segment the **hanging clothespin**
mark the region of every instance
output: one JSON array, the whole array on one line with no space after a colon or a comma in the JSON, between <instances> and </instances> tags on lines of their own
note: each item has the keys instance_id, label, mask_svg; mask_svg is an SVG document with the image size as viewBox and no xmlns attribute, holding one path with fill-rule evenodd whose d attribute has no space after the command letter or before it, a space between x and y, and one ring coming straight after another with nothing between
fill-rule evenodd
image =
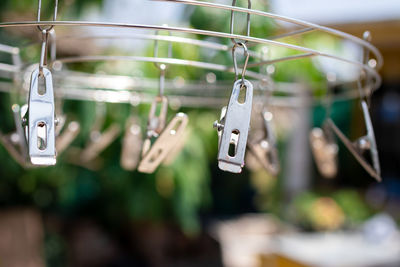
<instances>
[{"instance_id":1,"label":"hanging clothespin","mask_svg":"<svg viewBox=\"0 0 400 267\"><path fill-rule=\"evenodd\" d=\"M268 172L275 177L280 172L280 164L277 147L276 146L275 130L273 126L273 113L267 109L268 104L269 104L274 86L273 85L273 80L270 75L273 73L274 68L272 65L266 66L262 65L260 69L260 73L264 73L266 77L259 85L261 90L265 91L266 101L261 105L256 105L256 117L252 118L256 122L256 126L261 124L261 127L256 127L252 130L252 134L250 135L247 147L250 153L246 159L251 159L251 156ZM267 47L263 47L261 54L262 61L266 61L270 59L270 51ZM248 165L251 169L251 164ZM269 66L272 66L270 69Z\"/></svg>"},{"instance_id":2,"label":"hanging clothespin","mask_svg":"<svg viewBox=\"0 0 400 267\"><path fill-rule=\"evenodd\" d=\"M174 148L177 144L182 137L183 139L184 132L188 123L188 116L183 113L177 113L175 116L156 139L154 143L151 146L150 139L146 139L143 148L142 159L140 162L138 169L140 172L149 173L153 173L158 166L165 160L168 155Z\"/></svg>"},{"instance_id":3,"label":"hanging clothespin","mask_svg":"<svg viewBox=\"0 0 400 267\"><path fill-rule=\"evenodd\" d=\"M177 145L183 137L188 121L187 115L183 113L178 113L165 127L168 107L168 100L166 96L164 96L165 78L165 73L167 66L164 64L159 64L155 63L155 66L160 70L159 91L158 95L152 103L149 114L147 128L147 137L143 144L142 153L142 158L138 167L138 171L146 173L153 173L156 169L167 157ZM158 42L156 39L154 49L154 57L157 57L158 49ZM168 57L171 57L172 51L172 46L169 42L168 53ZM159 115L155 114L159 109ZM161 107L157 108L158 104Z\"/></svg>"},{"instance_id":4,"label":"hanging clothespin","mask_svg":"<svg viewBox=\"0 0 400 267\"><path fill-rule=\"evenodd\" d=\"M246 45L244 43L238 42L233 46L232 51L236 80L233 87L228 106L226 107L226 111L223 109L221 113L221 118L220 122L215 122L214 126L218 131L220 136L218 157L219 167L222 170L236 173L240 173L244 164L244 159L246 148L251 116L253 95L253 86L249 81L245 79L245 74L249 57ZM245 57L246 57L244 66L242 70L242 75L241 79L238 79L238 71L235 51L238 46L243 47Z\"/></svg>"},{"instance_id":5,"label":"hanging clothespin","mask_svg":"<svg viewBox=\"0 0 400 267\"><path fill-rule=\"evenodd\" d=\"M323 177L328 178L333 178L336 176L338 168L338 154L339 148L337 144L334 139L334 135L331 128L329 127L328 122L331 116L332 100L332 86L329 84L336 81L336 78L331 78L335 76L327 75L328 82L326 100L325 113L326 111L324 123L322 127L316 127L312 129L309 135L309 138L311 146L311 150L318 170Z\"/></svg>"},{"instance_id":6,"label":"hanging clothespin","mask_svg":"<svg viewBox=\"0 0 400 267\"><path fill-rule=\"evenodd\" d=\"M351 142L341 131L330 118L328 121L329 125L333 130L338 137L361 165L370 175L380 182L381 180L381 172L378 153L374 131L371 119L367 102L368 100L364 97L362 85L360 79L359 79L357 83L360 94L361 100L361 106L363 114L366 127L367 134L359 138L354 142ZM372 166L363 155L366 151L369 151L372 162ZM363 64L368 64L368 56L364 56ZM370 37L370 34L364 34L364 38L368 41ZM366 81L369 81L368 73L366 71ZM364 52L364 55L368 55L368 53Z\"/></svg>"},{"instance_id":7,"label":"hanging clothespin","mask_svg":"<svg viewBox=\"0 0 400 267\"><path fill-rule=\"evenodd\" d=\"M135 170L139 162L140 158L141 151L142 145L142 132L140 124L139 117L134 115L132 111L131 114L128 118L125 125L125 131L123 139L121 154L120 159L120 164L122 168L126 170L131 171ZM131 101L132 107L139 105L139 101L138 103ZM131 98L134 99L134 97Z\"/></svg>"},{"instance_id":8,"label":"hanging clothespin","mask_svg":"<svg viewBox=\"0 0 400 267\"><path fill-rule=\"evenodd\" d=\"M28 129L28 140L29 154L32 164L37 165L55 165L56 161L55 136L55 112L54 95L51 72L47 68L47 54L48 34L48 30L42 30L42 45L40 62L39 67L32 72L29 92L28 113L23 122ZM41 88L40 83L40 79L43 79L45 87Z\"/></svg>"},{"instance_id":9,"label":"hanging clothespin","mask_svg":"<svg viewBox=\"0 0 400 267\"><path fill-rule=\"evenodd\" d=\"M280 164L278 155L278 151L276 147L276 140L272 125L273 114L268 110L264 109L260 114L262 118L263 126L263 136L262 138L252 142L248 142L248 149L255 157L265 170L266 170L271 174L275 176L279 173L280 169Z\"/></svg>"},{"instance_id":10,"label":"hanging clothespin","mask_svg":"<svg viewBox=\"0 0 400 267\"><path fill-rule=\"evenodd\" d=\"M311 150L319 172L326 178L332 178L336 176L338 167L337 157L338 153L338 146L329 135L325 133L330 130L326 130L327 127L322 128L316 127L311 130L309 137L311 146Z\"/></svg>"}]
</instances>

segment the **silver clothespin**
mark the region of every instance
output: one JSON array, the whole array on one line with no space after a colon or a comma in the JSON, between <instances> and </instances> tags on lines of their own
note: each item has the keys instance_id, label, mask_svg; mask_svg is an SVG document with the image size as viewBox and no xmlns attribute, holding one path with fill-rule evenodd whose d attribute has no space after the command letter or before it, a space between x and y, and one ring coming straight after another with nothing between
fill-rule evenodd
<instances>
[{"instance_id":1,"label":"silver clothespin","mask_svg":"<svg viewBox=\"0 0 400 267\"><path fill-rule=\"evenodd\" d=\"M145 144L143 147L142 159L140 162L138 169L140 172L149 173L153 173L158 166L165 160L168 155L179 142L180 139L183 138L184 132L188 123L188 118L186 114L182 113L175 114L175 116L165 128L155 141L152 146L149 138L145 140Z\"/></svg>"},{"instance_id":2,"label":"silver clothespin","mask_svg":"<svg viewBox=\"0 0 400 267\"><path fill-rule=\"evenodd\" d=\"M254 142L249 142L248 145L249 150L257 159L264 169L274 176L278 174L280 170L280 165L277 148L276 147L276 141L275 136L272 125L273 114L268 110L264 110L261 114L264 128L264 134L263 138Z\"/></svg>"},{"instance_id":3,"label":"silver clothespin","mask_svg":"<svg viewBox=\"0 0 400 267\"><path fill-rule=\"evenodd\" d=\"M351 142L340 130L334 123L330 118L328 121L329 125L335 133L347 148L353 155L356 159L368 173L378 181L381 182L381 173L378 153L375 138L374 132L371 120L369 113L368 106L364 99L361 103L365 121L367 133L365 136L361 137L354 142ZM371 157L373 166L371 166L362 154L368 150L369 150Z\"/></svg>"},{"instance_id":4,"label":"silver clothespin","mask_svg":"<svg viewBox=\"0 0 400 267\"><path fill-rule=\"evenodd\" d=\"M165 72L168 67L164 64L155 63L155 66L160 70L159 93L152 103L149 115L147 129L147 137L143 144L142 153L142 158L138 167L138 171L146 173L153 173L156 169L174 149L183 137L185 129L188 123L188 119L187 115L183 113L179 113L171 120L169 124L165 127L168 105L168 99L164 96L165 78ZM154 47L154 57L158 57L158 42L156 39ZM172 57L172 44L169 42L168 51L168 57ZM158 116L156 113L158 104L160 106ZM154 143L151 141L155 139Z\"/></svg>"},{"instance_id":5,"label":"silver clothespin","mask_svg":"<svg viewBox=\"0 0 400 267\"><path fill-rule=\"evenodd\" d=\"M28 138L29 154L32 164L37 165L55 165L56 163L55 134L54 97L51 72L47 68L43 67L42 70L42 74L45 81L45 92L39 94L39 79L40 71L38 68L32 72L28 107Z\"/></svg>"},{"instance_id":6,"label":"silver clothespin","mask_svg":"<svg viewBox=\"0 0 400 267\"><path fill-rule=\"evenodd\" d=\"M140 159L140 155L142 144L142 133L138 118L134 116L130 116L126 121L125 130L125 135L124 133L122 148L120 160L121 167L125 169L130 171L134 170L137 166Z\"/></svg>"},{"instance_id":7,"label":"silver clothespin","mask_svg":"<svg viewBox=\"0 0 400 267\"><path fill-rule=\"evenodd\" d=\"M319 172L326 178L332 178L336 176L338 167L337 157L338 153L338 145L334 141L331 135L327 134L327 129L316 127L311 130L309 137L311 146L311 150Z\"/></svg>"},{"instance_id":8,"label":"silver clothespin","mask_svg":"<svg viewBox=\"0 0 400 267\"><path fill-rule=\"evenodd\" d=\"M328 121L329 125L335 133L366 171L379 182L381 181L381 172L378 153L374 131L371 119L367 102L369 101L370 96L371 92L369 91L363 93L365 90L361 83L361 76L357 83L358 89L360 94L361 102L361 106L367 131L366 135L361 137L354 142L351 142L340 130L330 118ZM369 150L372 162L372 166L368 162L362 154ZM364 64L368 64L369 54L364 50L363 61ZM364 33L364 39L369 42L371 38L370 32ZM368 87L371 81L368 75L368 72L365 72L366 77L365 78Z\"/></svg>"},{"instance_id":9,"label":"silver clothespin","mask_svg":"<svg viewBox=\"0 0 400 267\"><path fill-rule=\"evenodd\" d=\"M321 175L326 178L333 178L336 176L338 169L338 156L339 148L334 138L332 131L327 122L331 115L332 101L332 92L331 94L332 86L329 84L336 81L336 76L328 74L327 77L328 82L325 106L325 121L322 127L316 127L311 130L309 136L312 154L316 164L318 170Z\"/></svg>"},{"instance_id":10,"label":"silver clothespin","mask_svg":"<svg viewBox=\"0 0 400 267\"><path fill-rule=\"evenodd\" d=\"M220 136L218 157L219 167L222 170L236 173L240 173L244 164L244 160L251 117L253 94L253 87L251 83L244 78L249 57L248 51L246 45L238 41L232 48L232 53L236 78L231 94L229 103L226 109L226 113L224 117L224 108L221 113L221 122L214 122L214 126L218 131ZM239 46L243 47L246 59L242 71L242 75L241 79L238 79L238 72L235 49ZM245 90L245 99L239 99L241 90Z\"/></svg>"},{"instance_id":11,"label":"silver clothespin","mask_svg":"<svg viewBox=\"0 0 400 267\"><path fill-rule=\"evenodd\" d=\"M42 46L41 57L39 67L32 72L30 86L28 108L28 115L25 119L28 129L28 140L29 154L32 164L37 165L56 165L55 132L55 112L54 95L51 72L45 67L47 60L47 48L48 32L44 29L42 32ZM44 80L44 88L39 88L39 81L42 77Z\"/></svg>"}]
</instances>

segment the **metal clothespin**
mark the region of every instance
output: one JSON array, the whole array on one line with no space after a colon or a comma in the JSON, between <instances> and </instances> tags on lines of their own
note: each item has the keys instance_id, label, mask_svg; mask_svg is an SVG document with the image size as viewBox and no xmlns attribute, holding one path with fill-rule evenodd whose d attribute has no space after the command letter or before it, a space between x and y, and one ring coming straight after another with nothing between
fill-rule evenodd
<instances>
[{"instance_id":1,"label":"metal clothespin","mask_svg":"<svg viewBox=\"0 0 400 267\"><path fill-rule=\"evenodd\" d=\"M367 133L366 135L359 138L354 142L351 142L341 131L330 118L328 121L328 123L338 137L352 154L356 159L368 173L378 181L381 182L381 173L378 153L376 143L374 132L367 104L365 100L362 100L361 104L363 112ZM368 162L362 154L369 150L371 156L372 162L372 167Z\"/></svg>"},{"instance_id":2,"label":"metal clothespin","mask_svg":"<svg viewBox=\"0 0 400 267\"><path fill-rule=\"evenodd\" d=\"M127 119L125 127L125 135L124 133L122 148L120 160L121 167L129 171L136 169L140 159L140 154L142 146L142 133L140 125L138 118L132 115Z\"/></svg>"},{"instance_id":3,"label":"metal clothespin","mask_svg":"<svg viewBox=\"0 0 400 267\"><path fill-rule=\"evenodd\" d=\"M266 170L271 174L275 176L279 173L280 169L280 164L278 155L278 151L276 147L276 141L275 136L272 125L273 114L269 111L265 109L263 112L261 112L264 133L262 138L256 141L252 142L248 142L248 149L255 157L265 170Z\"/></svg>"},{"instance_id":4,"label":"metal clothespin","mask_svg":"<svg viewBox=\"0 0 400 267\"><path fill-rule=\"evenodd\" d=\"M28 140L29 154L32 164L37 165L56 165L55 132L55 112L54 95L51 72L45 67L47 64L47 54L48 32L47 30L42 30L42 45L40 62L39 67L32 72L30 85L28 107L28 113L23 121L28 129ZM40 88L39 82L41 78L44 80L44 88Z\"/></svg>"},{"instance_id":5,"label":"metal clothespin","mask_svg":"<svg viewBox=\"0 0 400 267\"><path fill-rule=\"evenodd\" d=\"M214 126L218 131L220 136L218 157L219 167L222 170L236 173L240 173L244 164L244 160L251 117L253 93L253 87L251 83L244 79L249 57L246 45L244 43L238 42L233 46L232 51L236 80L233 87L229 103L226 109L226 113L224 117L225 110L222 110L220 123L216 122L215 121ZM246 59L242 71L242 75L241 79L238 79L238 72L235 49L239 46L243 47ZM245 99L239 99L242 90L245 90Z\"/></svg>"},{"instance_id":6,"label":"metal clothespin","mask_svg":"<svg viewBox=\"0 0 400 267\"><path fill-rule=\"evenodd\" d=\"M152 103L148 119L147 132L147 137L143 144L142 153L142 158L139 164L138 169L140 172L151 173L161 164L177 145L182 138L186 127L188 123L188 119L187 115L183 113L178 113L165 128L168 105L168 99L164 96L165 78L165 72L168 67L164 64L155 63L155 66L160 70L159 91L158 95ZM155 39L154 52L154 57L158 57L158 41ZM172 57L172 44L169 42L168 51L168 57ZM156 113L158 104L159 106L160 104L158 116ZM155 140L153 145L151 140Z\"/></svg>"},{"instance_id":7,"label":"metal clothespin","mask_svg":"<svg viewBox=\"0 0 400 267\"><path fill-rule=\"evenodd\" d=\"M140 172L149 173L153 173L158 166L165 160L168 155L174 148L178 144L180 139L183 138L184 132L188 123L188 116L183 113L179 113L175 115L175 116L156 139L152 146L150 139L146 139L143 148L142 159L139 164L138 169Z\"/></svg>"},{"instance_id":8,"label":"metal clothespin","mask_svg":"<svg viewBox=\"0 0 400 267\"><path fill-rule=\"evenodd\" d=\"M310 143L313 156L318 170L323 177L328 178L333 178L336 176L338 169L338 156L339 148L334 138L332 131L327 122L331 115L332 100L332 96L331 92L332 88L328 82L326 100L327 98L325 109L326 110L325 121L323 127L316 127L311 130L309 136ZM329 82L335 82L336 78L331 77L328 73L327 78Z\"/></svg>"},{"instance_id":9,"label":"metal clothespin","mask_svg":"<svg viewBox=\"0 0 400 267\"><path fill-rule=\"evenodd\" d=\"M326 133L328 131L327 127L322 128L316 127L311 130L309 137L311 146L311 150L319 172L326 178L332 178L336 176L338 167L337 154L338 156L338 146L333 140L332 136Z\"/></svg>"},{"instance_id":10,"label":"metal clothespin","mask_svg":"<svg viewBox=\"0 0 400 267\"><path fill-rule=\"evenodd\" d=\"M363 89L360 78L357 83L360 94L361 99L361 106L367 131L366 135L359 138L354 142L351 142L340 130L330 118L328 121L329 125L335 133L347 148L353 155L356 159L368 173L378 181L381 182L381 172L378 153L374 131L367 103L370 95L369 93L363 94ZM362 155L367 151L369 151L372 161L372 165L367 162L366 158ZM368 64L368 53L364 53L364 64ZM365 40L369 41L371 37L369 33L363 35ZM367 83L371 81L368 76L368 73L365 73Z\"/></svg>"}]
</instances>

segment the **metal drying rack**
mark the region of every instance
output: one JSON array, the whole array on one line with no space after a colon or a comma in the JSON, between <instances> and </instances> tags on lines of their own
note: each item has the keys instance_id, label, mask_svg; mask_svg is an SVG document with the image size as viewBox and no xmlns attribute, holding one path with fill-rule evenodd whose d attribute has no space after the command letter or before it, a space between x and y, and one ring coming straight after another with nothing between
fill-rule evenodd
<instances>
[{"instance_id":1,"label":"metal drying rack","mask_svg":"<svg viewBox=\"0 0 400 267\"><path fill-rule=\"evenodd\" d=\"M234 73L237 78L242 72L242 84L245 78L250 78L257 93L253 100L257 102L268 102L268 106L295 107L301 105L312 105L321 100L316 100L311 97L308 101L297 101L299 93L304 94L308 85L292 83L274 83L269 72L260 71L260 67L270 66L281 62L309 58L322 57L352 65L360 70L358 79L364 82L361 88L348 85L348 89L333 95L334 100L357 98L368 100L381 83L381 78L378 71L383 64L383 58L378 49L371 44L369 35L359 38L337 30L300 20L252 9L250 0L248 8L236 7L236 0L229 5L193 0L156 0L160 2L167 2L230 12L231 16L230 32L220 32L203 29L162 25L77 21L57 21L58 0L55 0L53 21L41 21L41 1L39 0L37 21L0 22L0 28L37 27L42 33L42 52L39 67L39 73L46 66L51 70L54 81L54 92L56 96L64 99L83 100L116 103L151 103L154 97L151 91L156 82L152 79L113 75L82 73L68 70L65 66L71 63L117 61L144 62L154 63L160 70L160 88L159 96L164 97L164 89L170 100L176 106L219 108L226 102L227 96L225 88L232 85L219 80L188 81L178 84L172 80L165 80L165 68L170 65L178 65L193 68L205 69L211 72L221 72ZM115 38L153 40L155 44L154 56L100 55L85 55L72 57L56 58L56 41L81 40L115 39ZM300 36L311 32L322 32L354 44L363 49L364 57L359 61L308 47L291 44L288 37ZM11 79L0 82L0 91L9 92L17 87L22 89L20 93L25 95L31 88L29 82L29 73L38 68L38 64L22 63L19 57L19 48L0 45L0 51L13 55L13 64L0 64L0 75ZM175 43L182 45L192 45L211 50L226 52L232 51L234 65L225 65L220 63L180 58L169 52L167 57L160 57L157 50L158 42L166 42L170 47ZM125 28L133 30L147 30L146 34L114 35L67 35L55 37L54 30L62 27L88 27ZM274 36L251 36L251 19L252 15L294 25L296 29ZM295 55L271 58L257 51L260 46L279 47L295 51ZM235 13L247 14L246 35L234 34ZM242 68L237 67L236 54L248 56ZM374 177L380 177L376 161L377 156L373 156L375 169ZM373 135L369 134L368 142L375 145L375 140L370 140ZM165 31L170 35L159 35L157 31ZM232 40L232 45L224 44L225 39ZM50 50L50 59L47 63L47 50ZM199 40L198 36L206 37L206 40ZM336 84L346 83L337 79ZM377 155L375 150L372 155Z\"/></svg>"}]
</instances>

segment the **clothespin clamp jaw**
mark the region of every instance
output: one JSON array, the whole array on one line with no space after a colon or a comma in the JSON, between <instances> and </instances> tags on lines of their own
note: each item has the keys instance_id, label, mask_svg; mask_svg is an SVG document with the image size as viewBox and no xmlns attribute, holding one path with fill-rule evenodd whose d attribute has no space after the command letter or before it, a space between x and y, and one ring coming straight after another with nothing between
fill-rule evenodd
<instances>
[{"instance_id":1,"label":"clothespin clamp jaw","mask_svg":"<svg viewBox=\"0 0 400 267\"><path fill-rule=\"evenodd\" d=\"M145 173L153 173L156 169L165 159L168 155L179 142L182 137L183 139L184 132L188 123L188 116L183 113L179 113L175 115L175 116L156 139L151 146L151 140L147 137L143 146L142 160L140 162L138 167L138 171Z\"/></svg>"},{"instance_id":2,"label":"clothespin clamp jaw","mask_svg":"<svg viewBox=\"0 0 400 267\"><path fill-rule=\"evenodd\" d=\"M332 134L328 131L330 130L326 125L322 128L316 127L311 130L309 137L311 146L311 150L315 160L318 170L324 177L328 178L332 178L336 176L338 168L338 162L337 158L338 152L338 145L334 142Z\"/></svg>"},{"instance_id":3,"label":"clothespin clamp jaw","mask_svg":"<svg viewBox=\"0 0 400 267\"><path fill-rule=\"evenodd\" d=\"M251 153L255 156L264 169L265 169L271 174L275 176L279 173L280 169L280 164L279 160L278 151L276 147L276 141L275 137L274 132L271 125L273 117L272 113L265 109L261 114L264 128L264 137L257 141L248 143L248 148Z\"/></svg>"}]
</instances>

